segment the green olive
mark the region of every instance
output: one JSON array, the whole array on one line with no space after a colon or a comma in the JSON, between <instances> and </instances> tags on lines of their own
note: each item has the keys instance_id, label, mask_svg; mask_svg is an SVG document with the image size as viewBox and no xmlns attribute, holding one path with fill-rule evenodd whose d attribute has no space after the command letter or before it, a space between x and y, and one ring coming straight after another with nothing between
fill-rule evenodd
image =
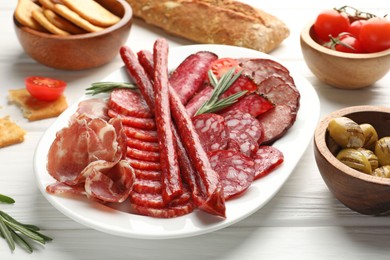
<instances>
[{"instance_id":1,"label":"green olive","mask_svg":"<svg viewBox=\"0 0 390 260\"><path fill-rule=\"evenodd\" d=\"M365 138L365 140L363 146L365 148L372 150L374 149L375 143L378 139L378 135L375 129L371 124L366 123L364 124L360 124L360 126L363 131Z\"/></svg>"},{"instance_id":2,"label":"green olive","mask_svg":"<svg viewBox=\"0 0 390 260\"><path fill-rule=\"evenodd\" d=\"M374 170L372 174L372 175L380 177L389 178L390 178L390 165L386 165L381 167L380 167Z\"/></svg>"},{"instance_id":3,"label":"green olive","mask_svg":"<svg viewBox=\"0 0 390 260\"><path fill-rule=\"evenodd\" d=\"M368 160L371 166L371 169L374 170L379 166L378 158L373 151L372 151L368 149L362 148L358 148L357 150L363 154Z\"/></svg>"},{"instance_id":4,"label":"green olive","mask_svg":"<svg viewBox=\"0 0 390 260\"><path fill-rule=\"evenodd\" d=\"M335 141L338 144L343 148L358 148L363 147L364 142L365 138L363 131L357 123L350 119L346 117L339 117L333 119L329 122L328 127L329 134Z\"/></svg>"},{"instance_id":5,"label":"green olive","mask_svg":"<svg viewBox=\"0 0 390 260\"><path fill-rule=\"evenodd\" d=\"M375 145L374 151L377 157L378 157L379 165L380 166L390 165L390 136L388 137L383 137L378 140Z\"/></svg>"},{"instance_id":6,"label":"green olive","mask_svg":"<svg viewBox=\"0 0 390 260\"><path fill-rule=\"evenodd\" d=\"M371 174L372 170L371 165L369 161L361 152L356 149L351 148L347 148L342 150L338 153L336 158L346 165L354 169L367 174Z\"/></svg>"}]
</instances>

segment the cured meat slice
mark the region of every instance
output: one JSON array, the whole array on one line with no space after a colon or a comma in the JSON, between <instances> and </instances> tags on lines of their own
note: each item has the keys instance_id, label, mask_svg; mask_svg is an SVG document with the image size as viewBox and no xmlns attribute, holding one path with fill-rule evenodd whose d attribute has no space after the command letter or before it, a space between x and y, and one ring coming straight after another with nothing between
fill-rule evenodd
<instances>
[{"instance_id":1,"label":"cured meat slice","mask_svg":"<svg viewBox=\"0 0 390 260\"><path fill-rule=\"evenodd\" d=\"M152 118L141 118L130 116L123 115L111 109L108 110L108 115L112 118L119 118L122 122L125 125L130 126L136 128L147 130L155 130L156 128L156 124L154 119Z\"/></svg>"},{"instance_id":2,"label":"cured meat slice","mask_svg":"<svg viewBox=\"0 0 390 260\"><path fill-rule=\"evenodd\" d=\"M211 165L215 171L219 174L223 186L224 192L224 196L226 200L242 193L251 185L254 179L255 174L254 165L255 165L254 161L250 158L237 151L225 150L215 151L208 154L210 161Z\"/></svg>"},{"instance_id":3,"label":"cured meat slice","mask_svg":"<svg viewBox=\"0 0 390 260\"><path fill-rule=\"evenodd\" d=\"M248 132L244 132L240 130L236 129L232 129L234 130L229 131L229 138L228 149L239 151L246 155L246 156L250 156L256 152L258 148L258 143Z\"/></svg>"},{"instance_id":4,"label":"cured meat slice","mask_svg":"<svg viewBox=\"0 0 390 260\"><path fill-rule=\"evenodd\" d=\"M204 114L198 115L192 118L193 123L196 130L199 136L200 141L206 153L207 152L215 150L222 150L226 148L228 144L229 138L229 132L224 118L220 115L215 114L211 113Z\"/></svg>"},{"instance_id":5,"label":"cured meat slice","mask_svg":"<svg viewBox=\"0 0 390 260\"><path fill-rule=\"evenodd\" d=\"M271 102L266 98L256 93L252 93L246 95L239 100L234 104L219 112L220 114L226 113L230 111L238 111L243 113L247 113L254 117L256 117L274 107L273 103Z\"/></svg>"},{"instance_id":6,"label":"cured meat slice","mask_svg":"<svg viewBox=\"0 0 390 260\"><path fill-rule=\"evenodd\" d=\"M128 126L124 126L124 130L127 137L133 138L148 142L158 142L158 136L157 131L153 130L147 130L139 129Z\"/></svg>"},{"instance_id":7,"label":"cured meat slice","mask_svg":"<svg viewBox=\"0 0 390 260\"><path fill-rule=\"evenodd\" d=\"M291 112L291 108L286 105L279 105L257 117L257 118L263 129L264 135L261 144L265 145L266 144L271 144L287 132L287 131L293 124L296 119L296 114Z\"/></svg>"},{"instance_id":8,"label":"cured meat slice","mask_svg":"<svg viewBox=\"0 0 390 260\"><path fill-rule=\"evenodd\" d=\"M278 85L281 84L285 84L285 81L278 75L273 75L266 78L260 82L258 84L258 93L259 93L264 95L270 92L273 87Z\"/></svg>"},{"instance_id":9,"label":"cured meat slice","mask_svg":"<svg viewBox=\"0 0 390 260\"><path fill-rule=\"evenodd\" d=\"M271 172L272 170L278 166L283 163L284 159L283 153L279 150L276 148L272 146L260 146L256 153L252 158L253 159L254 159L256 174L255 172L255 180L265 176Z\"/></svg>"},{"instance_id":10,"label":"cured meat slice","mask_svg":"<svg viewBox=\"0 0 390 260\"><path fill-rule=\"evenodd\" d=\"M161 171L161 164L158 162L151 162L143 160L136 159L127 157L127 159L132 167L136 169L143 170Z\"/></svg>"},{"instance_id":11,"label":"cured meat slice","mask_svg":"<svg viewBox=\"0 0 390 260\"><path fill-rule=\"evenodd\" d=\"M297 112L299 107L300 93L289 85L287 84L278 84L280 85L273 86L266 95L275 105L286 105L290 107L292 112L295 113Z\"/></svg>"},{"instance_id":12,"label":"cured meat slice","mask_svg":"<svg viewBox=\"0 0 390 260\"><path fill-rule=\"evenodd\" d=\"M127 151L127 155L129 158L138 159L146 161L155 162L160 162L160 154L159 152L155 152L140 150L133 148L128 147Z\"/></svg>"},{"instance_id":13,"label":"cured meat slice","mask_svg":"<svg viewBox=\"0 0 390 260\"><path fill-rule=\"evenodd\" d=\"M104 171L99 171L95 170L90 174L87 177L85 181L85 189L88 197L90 197L106 202L114 202L121 203L127 199L132 189L135 179L134 171L126 161L120 160L115 166Z\"/></svg>"},{"instance_id":14,"label":"cured meat slice","mask_svg":"<svg viewBox=\"0 0 390 260\"><path fill-rule=\"evenodd\" d=\"M126 139L127 141L127 145L128 147L144 151L159 152L159 146L157 142L152 142L142 141L142 140L130 137L127 137Z\"/></svg>"},{"instance_id":15,"label":"cured meat slice","mask_svg":"<svg viewBox=\"0 0 390 260\"><path fill-rule=\"evenodd\" d=\"M191 194L188 190L184 190L183 194L179 197L174 199L168 205L164 203L161 193L142 193L134 191L131 192L130 197L130 201L133 205L144 206L144 207L160 209L165 208L171 206L176 206L185 204L191 201Z\"/></svg>"},{"instance_id":16,"label":"cured meat slice","mask_svg":"<svg viewBox=\"0 0 390 260\"><path fill-rule=\"evenodd\" d=\"M164 201L167 203L173 199L181 195L183 191L178 160L177 152L175 148L175 142L172 130L172 121L169 100L168 62L168 44L165 39L158 39L154 45L154 81L155 103L155 116L157 125L158 139L160 150L160 160L162 171L162 193Z\"/></svg>"},{"instance_id":17,"label":"cured meat slice","mask_svg":"<svg viewBox=\"0 0 390 260\"><path fill-rule=\"evenodd\" d=\"M84 187L84 183L80 183L76 185L68 185L64 183L60 182L56 182L47 186L46 187L46 191L51 194L58 195L63 195L61 196L68 195L74 195L78 196L81 195L85 196L87 195Z\"/></svg>"},{"instance_id":18,"label":"cured meat slice","mask_svg":"<svg viewBox=\"0 0 390 260\"><path fill-rule=\"evenodd\" d=\"M213 53L205 51L200 51L187 57L170 75L169 80L171 86L179 96L181 102L185 105L188 101L197 91L202 85L204 81L207 76L207 73L213 61L217 60L217 55Z\"/></svg>"},{"instance_id":19,"label":"cured meat slice","mask_svg":"<svg viewBox=\"0 0 390 260\"><path fill-rule=\"evenodd\" d=\"M109 107L120 114L136 117L143 118L149 118L154 117L145 101L139 92L129 89L116 89L111 92L109 103Z\"/></svg>"},{"instance_id":20,"label":"cured meat slice","mask_svg":"<svg viewBox=\"0 0 390 260\"><path fill-rule=\"evenodd\" d=\"M161 179L161 171L145 170L134 169L135 175L137 179L146 180L151 180L160 181Z\"/></svg>"},{"instance_id":21,"label":"cured meat slice","mask_svg":"<svg viewBox=\"0 0 390 260\"><path fill-rule=\"evenodd\" d=\"M254 117L247 113L243 113L239 111L229 111L229 112L222 114L225 119L227 126L231 132L232 131L235 130L238 135L245 132L249 134L255 141L259 140L262 136L262 128L258 121Z\"/></svg>"},{"instance_id":22,"label":"cured meat slice","mask_svg":"<svg viewBox=\"0 0 390 260\"><path fill-rule=\"evenodd\" d=\"M156 218L172 218L182 216L190 213L194 210L194 206L192 202L189 202L183 205L172 206L165 208L152 208L144 206L134 205L133 206L134 210L139 214Z\"/></svg>"},{"instance_id":23,"label":"cured meat slice","mask_svg":"<svg viewBox=\"0 0 390 260\"><path fill-rule=\"evenodd\" d=\"M222 94L220 98L222 99L242 91L247 91L247 94L249 94L257 90L257 86L253 80L248 76L244 74L241 74L231 86Z\"/></svg>"},{"instance_id":24,"label":"cured meat slice","mask_svg":"<svg viewBox=\"0 0 390 260\"><path fill-rule=\"evenodd\" d=\"M101 98L90 98L92 99L87 99L80 102L79 101L78 107L76 111L72 116L70 120L72 122L75 118L88 120L89 119L99 118L108 121L110 118L107 113L108 108L107 101Z\"/></svg>"},{"instance_id":25,"label":"cured meat slice","mask_svg":"<svg viewBox=\"0 0 390 260\"><path fill-rule=\"evenodd\" d=\"M133 189L134 192L137 192L141 194L149 193L152 194L161 194L162 190L161 180L147 180L137 179L134 184Z\"/></svg>"},{"instance_id":26,"label":"cured meat slice","mask_svg":"<svg viewBox=\"0 0 390 260\"><path fill-rule=\"evenodd\" d=\"M208 100L209 100L212 95L214 88L208 85L199 92L193 97L192 97L186 105L185 107L187 112L190 117L193 117L202 105Z\"/></svg>"}]
</instances>

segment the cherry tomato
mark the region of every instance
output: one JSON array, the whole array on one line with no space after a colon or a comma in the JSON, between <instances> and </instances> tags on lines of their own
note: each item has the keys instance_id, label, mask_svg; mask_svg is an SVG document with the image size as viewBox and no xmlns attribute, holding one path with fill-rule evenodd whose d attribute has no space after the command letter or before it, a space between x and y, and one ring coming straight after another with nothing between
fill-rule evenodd
<instances>
[{"instance_id":1,"label":"cherry tomato","mask_svg":"<svg viewBox=\"0 0 390 260\"><path fill-rule=\"evenodd\" d=\"M364 49L368 52L377 52L385 50L390 48L390 21L385 18L379 17L375 17L370 19L362 26L359 39Z\"/></svg>"},{"instance_id":2,"label":"cherry tomato","mask_svg":"<svg viewBox=\"0 0 390 260\"><path fill-rule=\"evenodd\" d=\"M347 32L350 25L350 22L347 13L337 11L337 10L332 9L330 10L324 10L318 15L314 24L314 29L317 35L321 40L326 42L329 41L329 35L336 37L343 32Z\"/></svg>"},{"instance_id":3,"label":"cherry tomato","mask_svg":"<svg viewBox=\"0 0 390 260\"><path fill-rule=\"evenodd\" d=\"M350 25L348 32L355 36L358 40L360 36L361 27L368 21L366 20L357 20L353 22Z\"/></svg>"},{"instance_id":4,"label":"cherry tomato","mask_svg":"<svg viewBox=\"0 0 390 260\"><path fill-rule=\"evenodd\" d=\"M31 95L36 98L42 100L47 101L51 101L55 100L61 96L65 89L67 85L64 81L56 79L44 77L36 76L30 76L25 79L26 88Z\"/></svg>"},{"instance_id":5,"label":"cherry tomato","mask_svg":"<svg viewBox=\"0 0 390 260\"><path fill-rule=\"evenodd\" d=\"M236 67L236 72L238 72L240 68L237 60L232 58L220 58L212 63L211 65L211 69L213 73L217 78L218 79L220 79L222 75L226 73L229 70L234 67Z\"/></svg>"},{"instance_id":6,"label":"cherry tomato","mask_svg":"<svg viewBox=\"0 0 390 260\"><path fill-rule=\"evenodd\" d=\"M347 35L340 37L339 41L335 44L335 50L342 52L351 53L363 53L364 51L359 40L354 37L350 35Z\"/></svg>"}]
</instances>

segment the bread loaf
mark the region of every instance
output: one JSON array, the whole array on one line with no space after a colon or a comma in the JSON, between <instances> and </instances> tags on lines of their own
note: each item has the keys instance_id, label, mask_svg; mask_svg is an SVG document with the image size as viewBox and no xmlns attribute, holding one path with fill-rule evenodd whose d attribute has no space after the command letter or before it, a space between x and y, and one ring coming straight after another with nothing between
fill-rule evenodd
<instances>
[{"instance_id":1,"label":"bread loaf","mask_svg":"<svg viewBox=\"0 0 390 260\"><path fill-rule=\"evenodd\" d=\"M134 15L142 19L147 23L161 28L171 34L185 38L200 43L234 45L253 49L267 53L276 48L283 40L289 36L289 30L283 21L272 15L246 4L237 1L225 0L127 0L133 8Z\"/></svg>"}]
</instances>

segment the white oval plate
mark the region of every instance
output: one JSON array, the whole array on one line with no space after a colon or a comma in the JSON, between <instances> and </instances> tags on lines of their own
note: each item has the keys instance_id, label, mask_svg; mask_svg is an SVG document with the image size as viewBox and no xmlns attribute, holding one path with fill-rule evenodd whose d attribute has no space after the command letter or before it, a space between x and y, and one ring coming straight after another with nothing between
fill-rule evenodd
<instances>
[{"instance_id":1,"label":"white oval plate","mask_svg":"<svg viewBox=\"0 0 390 260\"><path fill-rule=\"evenodd\" d=\"M45 190L46 186L56 181L47 173L46 167L48 150L55 137L56 132L67 125L69 117L75 112L78 102L65 111L44 134L37 147L34 158L34 167L36 178L39 188L46 199L57 209L70 218L80 223L97 230L111 234L127 237L147 239L164 239L194 236L214 231L228 226L242 220L263 207L266 203L272 199L289 177L310 142L319 118L320 108L318 96L309 82L301 76L294 74L293 70L289 69L301 94L300 107L296 122L283 137L273 145L283 152L285 159L284 163L269 175L261 179L255 181L243 196L226 202L226 219L218 218L197 210L190 214L172 219L160 219L127 213L122 209L104 205L84 199L80 200L50 195ZM170 49L169 64L170 69L174 69L189 55L198 51L211 51L222 57L230 57L234 58L247 57L275 59L269 55L245 48L221 45L189 45ZM110 75L102 81L113 81L120 82L129 81L126 71L123 67ZM80 100L92 97L83 96Z\"/></svg>"}]
</instances>

